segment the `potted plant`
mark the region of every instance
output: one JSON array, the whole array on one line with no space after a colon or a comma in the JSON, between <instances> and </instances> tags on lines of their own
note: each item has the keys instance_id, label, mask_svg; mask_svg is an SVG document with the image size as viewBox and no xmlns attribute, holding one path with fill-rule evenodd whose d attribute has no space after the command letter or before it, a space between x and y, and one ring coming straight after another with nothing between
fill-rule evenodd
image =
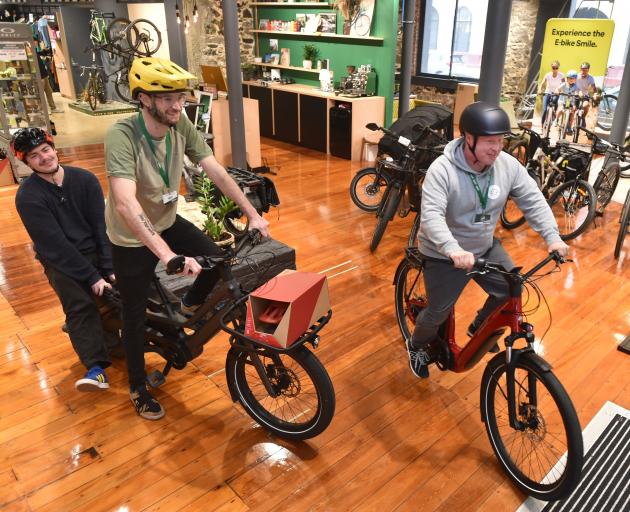
<instances>
[{"instance_id":1,"label":"potted plant","mask_svg":"<svg viewBox=\"0 0 630 512\"><path fill-rule=\"evenodd\" d=\"M343 30L344 35L350 35L350 28L352 20L360 3L360 0L333 0L333 8L337 9L340 12L344 19Z\"/></svg>"},{"instance_id":2,"label":"potted plant","mask_svg":"<svg viewBox=\"0 0 630 512\"><path fill-rule=\"evenodd\" d=\"M229 213L239 208L232 200L221 194L217 194L216 186L204 172L195 183L196 200L199 204L202 213L205 217L203 223L203 230L218 246L231 245L234 243L234 235L228 231L225 226L225 220Z\"/></svg>"},{"instance_id":3,"label":"potted plant","mask_svg":"<svg viewBox=\"0 0 630 512\"><path fill-rule=\"evenodd\" d=\"M241 65L242 73L242 79L243 81L247 81L251 80L255 78L257 69L256 70L256 65L252 63L245 63Z\"/></svg>"},{"instance_id":4,"label":"potted plant","mask_svg":"<svg viewBox=\"0 0 630 512\"><path fill-rule=\"evenodd\" d=\"M303 48L303 67L306 69L312 69L313 61L317 59L319 52L316 46L312 44L305 44Z\"/></svg>"}]
</instances>

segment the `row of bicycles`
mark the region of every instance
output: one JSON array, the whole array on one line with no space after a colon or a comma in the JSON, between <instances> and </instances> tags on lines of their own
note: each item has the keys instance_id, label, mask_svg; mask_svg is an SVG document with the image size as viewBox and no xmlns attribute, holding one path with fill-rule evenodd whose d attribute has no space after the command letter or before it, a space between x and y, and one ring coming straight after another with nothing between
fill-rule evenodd
<instances>
[{"instance_id":1,"label":"row of bicycles","mask_svg":"<svg viewBox=\"0 0 630 512\"><path fill-rule=\"evenodd\" d=\"M576 134L584 132L591 141L590 150L585 151L582 147L575 146L561 139L552 145L548 136L541 135L526 126L521 125L521 133L506 137L506 151L519 159L546 197L558 224L562 240L570 240L582 234L597 216L601 216L610 202L621 178L630 178L630 141L625 141L623 145L608 142L592 131L580 126L576 127ZM507 229L513 229L523 224L525 219L512 200L508 200L500 217L501 225ZM620 220L620 227L614 251L615 258L619 257L630 222L630 191L625 200ZM588 183L594 155L599 153L606 153L604 164L593 184Z\"/></svg>"},{"instance_id":2,"label":"row of bicycles","mask_svg":"<svg viewBox=\"0 0 630 512\"><path fill-rule=\"evenodd\" d=\"M92 63L88 66L81 66L81 76L87 75L87 81L84 90L84 97L92 110L96 110L98 102L105 103L107 99L106 84L109 81L113 82L115 93L122 102L130 102L132 98L129 89L129 82L128 73L133 60L138 57L147 57L156 53L161 46L162 38L160 31L154 23L145 19L137 19L132 22L125 18L114 18L113 14L107 14L97 9L90 9L90 45L85 51L91 51L92 57ZM101 57L102 66L98 64L97 54Z\"/></svg>"}]
</instances>

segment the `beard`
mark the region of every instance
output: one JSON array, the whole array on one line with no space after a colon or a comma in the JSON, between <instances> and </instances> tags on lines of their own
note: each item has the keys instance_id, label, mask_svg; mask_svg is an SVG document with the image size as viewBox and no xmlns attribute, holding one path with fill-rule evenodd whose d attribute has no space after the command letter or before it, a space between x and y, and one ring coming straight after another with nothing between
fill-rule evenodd
<instances>
[{"instance_id":1,"label":"beard","mask_svg":"<svg viewBox=\"0 0 630 512\"><path fill-rule=\"evenodd\" d=\"M156 121L169 127L172 127L176 125L178 121L170 121L165 113L157 108L154 100L153 99L151 106L148 111L149 113Z\"/></svg>"},{"instance_id":2,"label":"beard","mask_svg":"<svg viewBox=\"0 0 630 512\"><path fill-rule=\"evenodd\" d=\"M55 170L47 171L37 170L33 168L32 167L33 172L40 174L47 175L52 175L56 174L59 170L60 166L58 162L56 166L54 169Z\"/></svg>"}]
</instances>

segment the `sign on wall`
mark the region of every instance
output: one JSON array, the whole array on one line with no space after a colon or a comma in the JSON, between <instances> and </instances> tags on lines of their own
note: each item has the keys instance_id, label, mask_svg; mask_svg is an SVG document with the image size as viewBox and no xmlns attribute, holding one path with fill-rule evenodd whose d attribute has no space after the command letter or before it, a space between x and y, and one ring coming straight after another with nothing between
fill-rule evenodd
<instances>
[{"instance_id":1,"label":"sign on wall","mask_svg":"<svg viewBox=\"0 0 630 512\"><path fill-rule=\"evenodd\" d=\"M547 21L541 62L540 79L551 69L551 62L557 59L560 63L560 71L564 73L571 69L579 71L581 62L587 61L591 65L590 74L596 77L603 77L606 72L611 43L615 24L613 20L605 19L588 19L554 18Z\"/></svg>"}]
</instances>

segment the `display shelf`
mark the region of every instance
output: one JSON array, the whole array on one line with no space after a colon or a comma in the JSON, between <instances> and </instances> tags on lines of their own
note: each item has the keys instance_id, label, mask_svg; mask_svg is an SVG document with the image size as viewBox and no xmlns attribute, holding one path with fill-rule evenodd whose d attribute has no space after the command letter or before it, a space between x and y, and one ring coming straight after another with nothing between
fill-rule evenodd
<instances>
[{"instance_id":1,"label":"display shelf","mask_svg":"<svg viewBox=\"0 0 630 512\"><path fill-rule=\"evenodd\" d=\"M254 63L254 65L264 67L274 68L288 70L319 74L320 70L316 69L309 69L302 67L282 65L278 64L262 63Z\"/></svg>"},{"instance_id":2,"label":"display shelf","mask_svg":"<svg viewBox=\"0 0 630 512\"><path fill-rule=\"evenodd\" d=\"M297 7L330 8L330 4L327 2L254 2L250 5L260 7L282 7L293 8Z\"/></svg>"},{"instance_id":3,"label":"display shelf","mask_svg":"<svg viewBox=\"0 0 630 512\"><path fill-rule=\"evenodd\" d=\"M313 33L283 31L265 30L253 29L251 32L261 34L296 37L301 38L315 38L338 39L343 39L347 40L380 42L384 41L382 37L366 36L354 36L341 34L317 32Z\"/></svg>"}]
</instances>

